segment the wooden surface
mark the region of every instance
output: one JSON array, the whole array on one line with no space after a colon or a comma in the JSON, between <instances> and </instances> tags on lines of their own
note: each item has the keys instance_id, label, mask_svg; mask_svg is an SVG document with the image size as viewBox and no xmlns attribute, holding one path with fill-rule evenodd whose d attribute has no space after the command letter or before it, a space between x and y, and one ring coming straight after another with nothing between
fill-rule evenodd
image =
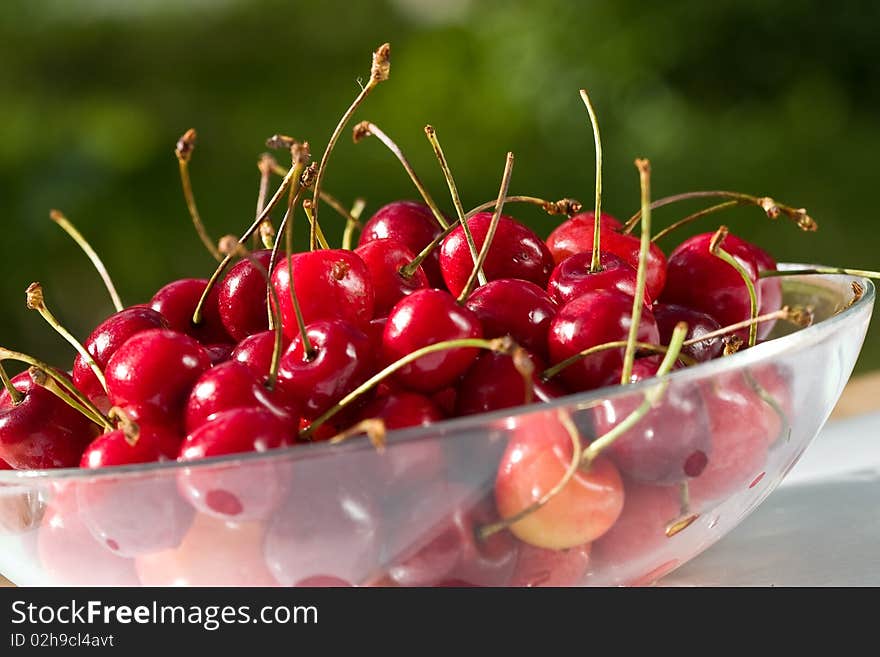
<instances>
[{"instance_id":1,"label":"wooden surface","mask_svg":"<svg viewBox=\"0 0 880 657\"><path fill-rule=\"evenodd\" d=\"M880 372L873 373L853 378L847 386L832 414L831 419L839 419L873 411L880 410ZM11 586L13 585L0 574L0 586Z\"/></svg>"}]
</instances>

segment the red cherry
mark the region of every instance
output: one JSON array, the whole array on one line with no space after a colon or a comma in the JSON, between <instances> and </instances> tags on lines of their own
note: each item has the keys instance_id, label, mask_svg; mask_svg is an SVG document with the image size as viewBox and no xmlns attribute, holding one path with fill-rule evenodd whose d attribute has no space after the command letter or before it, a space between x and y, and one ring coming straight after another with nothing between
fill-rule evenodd
<instances>
[{"instance_id":1,"label":"red cherry","mask_svg":"<svg viewBox=\"0 0 880 657\"><path fill-rule=\"evenodd\" d=\"M552 299L559 304L563 305L585 293L597 290L617 290L631 297L635 297L637 273L636 269L618 256L609 252L603 252L600 257L601 269L595 272L591 272L592 251L572 255L558 264L551 275L547 288ZM650 305L651 301L646 290L645 297L646 304Z\"/></svg>"},{"instance_id":2,"label":"red cherry","mask_svg":"<svg viewBox=\"0 0 880 657\"><path fill-rule=\"evenodd\" d=\"M467 308L459 306L450 294L441 290L430 289L418 291L404 298L394 307L389 315L383 338L383 355L385 362L391 363L423 347L445 341L466 338L482 338L482 328L477 316ZM441 351L424 356L398 370L396 377L403 385L421 392L434 392L451 384L469 367L476 357L478 351L473 348L455 348Z\"/></svg>"},{"instance_id":3,"label":"red cherry","mask_svg":"<svg viewBox=\"0 0 880 657\"><path fill-rule=\"evenodd\" d=\"M252 263L250 258L245 258L231 268L219 285L217 301L221 320L226 332L237 342L251 335L268 329L267 285L263 273ZM251 257L267 271L270 266L271 250L259 250L251 253Z\"/></svg>"},{"instance_id":4,"label":"red cherry","mask_svg":"<svg viewBox=\"0 0 880 657\"><path fill-rule=\"evenodd\" d=\"M79 463L83 451L96 434L99 428L48 390L36 384L26 371L12 378L12 385L24 396L18 404L14 404L6 388L0 389L0 457L16 470L73 467Z\"/></svg>"},{"instance_id":5,"label":"red cherry","mask_svg":"<svg viewBox=\"0 0 880 657\"><path fill-rule=\"evenodd\" d=\"M264 331L247 337L234 348L229 359L244 364L256 376L263 380L267 377L270 371L271 363L275 342L275 331ZM285 338L282 343L285 348L289 343Z\"/></svg>"},{"instance_id":6,"label":"red cherry","mask_svg":"<svg viewBox=\"0 0 880 657\"><path fill-rule=\"evenodd\" d=\"M197 465L181 472L178 481L181 492L199 511L216 517L241 521L265 518L276 508L286 490L286 483L271 463L251 464L239 467ZM182 462L196 462L210 457L252 452L263 452L292 444L293 436L290 425L268 410L260 408L238 408L218 413L184 439L178 459Z\"/></svg>"},{"instance_id":7,"label":"red cherry","mask_svg":"<svg viewBox=\"0 0 880 657\"><path fill-rule=\"evenodd\" d=\"M235 361L229 361L206 370L196 382L190 394L184 410L184 425L187 433L192 433L218 413L238 408L258 408L269 410L280 419L289 423L292 429L298 425L295 408L289 406L285 407L286 397L266 390L258 377L254 375L246 365Z\"/></svg>"},{"instance_id":8,"label":"red cherry","mask_svg":"<svg viewBox=\"0 0 880 657\"><path fill-rule=\"evenodd\" d=\"M575 215L559 225L551 232L546 241L549 249L556 263L560 263L567 258L578 253L591 252L593 248L594 222L595 211L587 211ZM620 221L603 211L601 215L600 223L603 239L606 232L621 232L623 225Z\"/></svg>"},{"instance_id":9,"label":"red cherry","mask_svg":"<svg viewBox=\"0 0 880 657\"><path fill-rule=\"evenodd\" d=\"M374 353L369 339L364 332L347 322L340 320L314 322L307 326L306 332L313 350L313 354L307 354L300 336L294 338L281 360L279 371L279 391L293 403L299 404L305 417L313 419L322 414L348 393L366 380L373 372Z\"/></svg>"},{"instance_id":10,"label":"red cherry","mask_svg":"<svg viewBox=\"0 0 880 657\"><path fill-rule=\"evenodd\" d=\"M510 335L517 344L544 357L547 352L547 333L551 320L555 316L557 307L544 290L529 281L514 279L497 279L477 288L468 298L465 305L476 314L482 324L485 337L492 338Z\"/></svg>"},{"instance_id":11,"label":"red cherry","mask_svg":"<svg viewBox=\"0 0 880 657\"><path fill-rule=\"evenodd\" d=\"M548 339L551 361L555 364L588 348L612 341L625 341L628 336L632 310L633 298L618 291L601 290L582 295L561 308L551 324ZM563 370L560 375L571 389L580 391L593 389L603 384L614 371L619 371L622 365L624 349L620 348L592 354L579 360ZM652 313L646 307L642 312L637 338L641 342L657 343L659 339L658 329Z\"/></svg>"},{"instance_id":12,"label":"red cherry","mask_svg":"<svg viewBox=\"0 0 880 657\"><path fill-rule=\"evenodd\" d=\"M122 344L135 334L146 330L158 328L168 328L168 323L161 314L146 306L132 306L112 315L98 326L89 336L83 345L102 371L106 368L109 359ZM97 379L89 364L78 354L73 363L73 384L103 411L108 411L110 407L106 392Z\"/></svg>"},{"instance_id":13,"label":"red cherry","mask_svg":"<svg viewBox=\"0 0 880 657\"><path fill-rule=\"evenodd\" d=\"M530 281L541 287L545 287L553 267L553 259L544 242L531 230L511 217L502 215L483 267L487 280L514 278ZM446 286L453 295L458 296L463 289L474 267L474 262L461 224L443 240L440 253L440 266ZM483 212L473 216L467 221L477 248L481 248L488 232L493 213Z\"/></svg>"},{"instance_id":14,"label":"red cherry","mask_svg":"<svg viewBox=\"0 0 880 657\"><path fill-rule=\"evenodd\" d=\"M703 312L679 305L657 302L653 307L653 313L659 329L660 343L668 345L677 322L685 322L689 328L684 340L702 337L721 328L720 324L711 316ZM720 356L723 349L723 340L719 337L682 347L682 352L700 362L704 362Z\"/></svg>"},{"instance_id":15,"label":"red cherry","mask_svg":"<svg viewBox=\"0 0 880 657\"><path fill-rule=\"evenodd\" d=\"M525 384L510 355L491 352L486 352L481 354L464 376L459 386L456 411L458 415L469 415L520 406L526 403L526 393ZM540 358L530 354L527 356L532 363L534 372L532 376L533 394L533 402L546 402L565 395L565 391L552 381L543 381L540 376L546 366Z\"/></svg>"},{"instance_id":16,"label":"red cherry","mask_svg":"<svg viewBox=\"0 0 880 657\"><path fill-rule=\"evenodd\" d=\"M363 407L358 414L361 419L372 418L378 418L384 421L386 429L390 430L415 426L424 426L444 419L443 414L429 398L419 394L405 391L397 391L375 399Z\"/></svg>"},{"instance_id":17,"label":"red cherry","mask_svg":"<svg viewBox=\"0 0 880 657\"><path fill-rule=\"evenodd\" d=\"M429 395L431 400L446 417L451 417L455 415L455 410L457 402L458 390L456 386L449 386Z\"/></svg>"},{"instance_id":18,"label":"red cherry","mask_svg":"<svg viewBox=\"0 0 880 657\"><path fill-rule=\"evenodd\" d=\"M105 373L111 400L113 405L131 409L134 421L169 425L178 420L193 385L198 378L211 364L208 354L193 338L178 332L162 329L153 329L138 333L125 342L111 357Z\"/></svg>"},{"instance_id":19,"label":"red cherry","mask_svg":"<svg viewBox=\"0 0 880 657\"><path fill-rule=\"evenodd\" d=\"M379 318L373 318L367 327L366 333L370 340L374 353L379 354L381 353L382 343L385 327L387 323L387 317L383 317Z\"/></svg>"},{"instance_id":20,"label":"red cherry","mask_svg":"<svg viewBox=\"0 0 880 657\"><path fill-rule=\"evenodd\" d=\"M760 297L759 315L774 312L782 307L782 280L778 277L767 277L759 280ZM759 271L766 270L777 270L777 264L774 258L767 252L756 245L749 243ZM756 331L759 340L767 337L775 325L775 320L759 323Z\"/></svg>"},{"instance_id":21,"label":"red cherry","mask_svg":"<svg viewBox=\"0 0 880 657\"><path fill-rule=\"evenodd\" d=\"M231 344L208 344L203 346L203 348L208 355L212 366L215 366L224 363L230 359L235 346Z\"/></svg>"},{"instance_id":22,"label":"red cherry","mask_svg":"<svg viewBox=\"0 0 880 657\"><path fill-rule=\"evenodd\" d=\"M95 538L113 552L123 556L135 556L172 548L178 545L192 522L193 510L178 496L173 480L166 477L138 477L117 479L106 478L87 481L78 487L78 502L83 521ZM136 440L132 445L120 429L99 436L86 450L80 463L83 468L99 468L171 460L176 458L182 438L168 429L159 426L141 425Z\"/></svg>"},{"instance_id":23,"label":"red cherry","mask_svg":"<svg viewBox=\"0 0 880 657\"><path fill-rule=\"evenodd\" d=\"M578 219L581 215L577 215L557 228L547 239L547 245L557 265L575 253L591 252L593 248L594 216L591 211L588 219ZM601 252L615 254L637 270L639 260L640 238L632 235L625 235L612 228L601 228ZM657 299L664 288L666 281L666 258L659 247L652 243L648 254L646 284L646 295L651 299Z\"/></svg>"},{"instance_id":24,"label":"red cherry","mask_svg":"<svg viewBox=\"0 0 880 657\"><path fill-rule=\"evenodd\" d=\"M209 344L230 342L231 338L226 331L221 320L219 306L219 294L216 287L211 290L203 307L202 320L198 326L193 324L192 318L199 301L208 283L207 279L182 279L171 282L159 290L153 297L149 306L163 316L172 330L192 336L202 343Z\"/></svg>"},{"instance_id":25,"label":"red cherry","mask_svg":"<svg viewBox=\"0 0 880 657\"><path fill-rule=\"evenodd\" d=\"M358 327L365 327L373 317L374 305L374 290L367 267L358 255L350 251L337 249L298 253L290 256L290 260L296 292L305 325L322 320L343 319ZM282 259L276 266L272 275L272 282L281 304L281 314L285 335L292 340L299 330L295 315L289 284L288 264Z\"/></svg>"},{"instance_id":26,"label":"red cherry","mask_svg":"<svg viewBox=\"0 0 880 657\"><path fill-rule=\"evenodd\" d=\"M661 399L637 424L617 438L605 451L621 472L635 480L657 484L673 484L698 476L706 465L711 448L708 417L701 396L696 388L673 385L668 388ZM596 435L603 435L615 427L643 403L645 395L640 392L604 401L594 409L594 423ZM631 382L637 382L656 376L659 365L658 358L637 359L633 366ZM611 386L619 383L621 374L617 372L606 382Z\"/></svg>"},{"instance_id":27,"label":"red cherry","mask_svg":"<svg viewBox=\"0 0 880 657\"><path fill-rule=\"evenodd\" d=\"M723 326L747 320L750 316L750 301L746 285L738 272L728 264L708 251L714 233L704 233L685 240L674 250L669 259L667 285L660 300L665 303L678 304L707 313ZM723 241L722 248L729 253L743 266L756 286L756 292L760 308L760 288L757 284L757 274L758 268L751 245L731 234ZM746 341L749 334L749 329L745 328L735 333Z\"/></svg>"},{"instance_id":28,"label":"red cherry","mask_svg":"<svg viewBox=\"0 0 880 657\"><path fill-rule=\"evenodd\" d=\"M359 247L378 239L393 239L403 244L414 254L418 254L432 242L442 231L430 208L426 204L410 201L397 201L380 208L365 224L359 239ZM421 265L432 287L443 287L443 282L439 262L439 250L435 249Z\"/></svg>"},{"instance_id":29,"label":"red cherry","mask_svg":"<svg viewBox=\"0 0 880 657\"><path fill-rule=\"evenodd\" d=\"M459 546L459 561L448 577L466 586L505 586L509 585L515 571L520 545L507 530L502 530L484 539L479 538L477 533L480 528L497 520L495 507L490 497L485 497L476 503L458 506L451 516L450 523L457 535Z\"/></svg>"},{"instance_id":30,"label":"red cherry","mask_svg":"<svg viewBox=\"0 0 880 657\"><path fill-rule=\"evenodd\" d=\"M588 543L565 550L551 550L526 544L520 546L517 562L510 586L531 587L568 587L578 585L587 573L590 564L591 544Z\"/></svg>"},{"instance_id":31,"label":"red cherry","mask_svg":"<svg viewBox=\"0 0 880 657\"><path fill-rule=\"evenodd\" d=\"M381 317L385 316L400 299L419 289L430 287L427 276L420 265L411 276L406 277L401 273L401 269L412 262L416 255L399 241L392 239L375 239L360 246L354 251L364 262L369 271L375 294L374 314Z\"/></svg>"},{"instance_id":32,"label":"red cherry","mask_svg":"<svg viewBox=\"0 0 880 657\"><path fill-rule=\"evenodd\" d=\"M572 548L595 540L612 526L621 512L624 497L622 480L616 468L609 459L599 455L587 468L579 468L565 486L543 506L511 525L509 529L519 539L533 546L554 549ZM511 437L498 469L495 484L495 500L500 518L509 518L529 507L559 483L570 466L573 450L569 434L553 412L536 413L516 418Z\"/></svg>"}]
</instances>

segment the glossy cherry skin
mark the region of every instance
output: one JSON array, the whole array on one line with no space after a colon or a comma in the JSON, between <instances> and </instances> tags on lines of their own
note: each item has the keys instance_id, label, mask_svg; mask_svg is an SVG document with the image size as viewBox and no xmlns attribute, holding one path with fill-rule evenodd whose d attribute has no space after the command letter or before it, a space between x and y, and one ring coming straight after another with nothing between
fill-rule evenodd
<instances>
[{"instance_id":1,"label":"glossy cherry skin","mask_svg":"<svg viewBox=\"0 0 880 657\"><path fill-rule=\"evenodd\" d=\"M268 329L267 283L264 274L252 263L250 258L245 258L234 265L219 284L217 301L221 320L226 332L237 342L251 335ZM270 267L271 250L252 251L251 256L267 273Z\"/></svg>"},{"instance_id":2,"label":"glossy cherry skin","mask_svg":"<svg viewBox=\"0 0 880 657\"><path fill-rule=\"evenodd\" d=\"M263 380L270 372L272 356L275 344L275 331L264 331L249 336L237 344L230 356L230 360L242 363L256 376ZM282 341L283 350L289 345L289 341L285 337Z\"/></svg>"},{"instance_id":3,"label":"glossy cherry skin","mask_svg":"<svg viewBox=\"0 0 880 657\"><path fill-rule=\"evenodd\" d=\"M606 453L622 473L638 481L656 484L674 484L698 476L706 466L711 450L711 441L707 414L700 391L692 386L671 385L657 404L630 429L618 437L607 449ZM640 392L604 401L594 409L594 428L597 436L604 435L624 420L644 402L644 395ZM637 382L655 377L659 364L656 358L635 360L631 381ZM607 381L608 385L617 385L620 380L620 373L616 373Z\"/></svg>"},{"instance_id":4,"label":"glossy cherry skin","mask_svg":"<svg viewBox=\"0 0 880 657\"><path fill-rule=\"evenodd\" d=\"M557 228L547 239L547 245L557 265L573 254L592 251L594 230L593 213L589 213L589 220L577 219L582 215L577 215ZM617 229L602 227L600 246L602 253L608 252L618 256L635 269L638 268L640 245L640 237L622 234ZM658 299L666 283L666 257L658 246L652 243L648 254L646 282L647 296L651 299Z\"/></svg>"},{"instance_id":5,"label":"glossy cherry skin","mask_svg":"<svg viewBox=\"0 0 880 657\"><path fill-rule=\"evenodd\" d=\"M562 223L553 230L547 238L546 242L555 262L559 263L576 253L591 252L593 247L594 221L595 211L587 211L575 215ZM601 230L610 232L621 232L623 224L613 216L603 212L600 221Z\"/></svg>"},{"instance_id":6,"label":"glossy cherry skin","mask_svg":"<svg viewBox=\"0 0 880 657\"><path fill-rule=\"evenodd\" d=\"M551 550L526 544L520 545L517 563L509 586L530 587L566 587L578 585L586 574L590 565L591 543L585 544L564 550Z\"/></svg>"},{"instance_id":7,"label":"glossy cherry skin","mask_svg":"<svg viewBox=\"0 0 880 657\"><path fill-rule=\"evenodd\" d=\"M750 316L750 301L746 284L734 268L710 252L709 245L714 233L704 233L685 240L670 254L667 272L667 284L660 301L681 305L707 313L723 326L747 320ZM758 268L751 245L733 235L728 235L722 246L728 252L742 265L755 285L759 308L761 301L760 288L757 284L757 274ZM744 328L735 333L744 340L748 340L749 328Z\"/></svg>"},{"instance_id":8,"label":"glossy cherry skin","mask_svg":"<svg viewBox=\"0 0 880 657\"><path fill-rule=\"evenodd\" d=\"M425 204L412 201L397 201L381 207L365 224L359 239L359 246L378 239L393 239L403 244L414 254L418 254L443 232L430 208ZM439 250L435 249L423 262L422 267L432 287L442 287L444 283L439 264Z\"/></svg>"},{"instance_id":9,"label":"glossy cherry skin","mask_svg":"<svg viewBox=\"0 0 880 657\"><path fill-rule=\"evenodd\" d=\"M617 290L631 297L635 297L637 273L635 268L613 253L603 252L600 257L601 269L595 272L590 271L592 256L592 251L572 255L558 264L551 275L547 288L550 297L559 305L563 305L585 293L597 290ZM644 297L647 305L651 302L646 290Z\"/></svg>"},{"instance_id":10,"label":"glossy cherry skin","mask_svg":"<svg viewBox=\"0 0 880 657\"><path fill-rule=\"evenodd\" d=\"M285 480L279 476L273 463L252 463L242 467L197 466L183 470L178 479L180 491L198 511L221 518L239 521L265 518L277 507L287 489ZM218 413L184 439L178 458L182 462L196 462L210 457L252 452L264 452L293 444L294 434L289 424L268 410L260 408L238 408Z\"/></svg>"},{"instance_id":11,"label":"glossy cherry skin","mask_svg":"<svg viewBox=\"0 0 880 657\"><path fill-rule=\"evenodd\" d=\"M402 299L391 311L384 331L382 352L385 364L389 364L423 347L445 341L468 338L481 338L483 334L481 324L475 313L467 308L458 305L450 294L441 290L430 289L418 291ZM400 383L407 387L420 392L435 392L453 383L471 364L477 356L476 348L454 348L440 351L421 357L400 369L395 376Z\"/></svg>"},{"instance_id":12,"label":"glossy cherry skin","mask_svg":"<svg viewBox=\"0 0 880 657\"><path fill-rule=\"evenodd\" d=\"M313 350L312 355L308 354L299 334L294 338L281 360L279 371L279 386L281 394L300 407L305 418L314 419L367 379L373 372L375 355L368 337L363 331L347 322L340 320L316 321L307 326L307 334Z\"/></svg>"},{"instance_id":13,"label":"glossy cherry skin","mask_svg":"<svg viewBox=\"0 0 880 657\"><path fill-rule=\"evenodd\" d=\"M522 376L516 368L510 355L491 352L483 352L464 376L459 386L456 409L458 415L470 415L524 405L526 401L526 387ZM544 381L540 376L546 366L541 358L528 354L533 367L532 382L532 403L545 402L566 395L565 390L552 381Z\"/></svg>"},{"instance_id":14,"label":"glossy cherry skin","mask_svg":"<svg viewBox=\"0 0 880 657\"><path fill-rule=\"evenodd\" d=\"M774 312L782 307L782 280L778 277L768 277L770 278L759 279L760 298L759 315ZM756 245L749 243L759 271L777 269L777 264L774 258L767 252ZM757 331L758 339L765 339L772 330L776 320L759 323Z\"/></svg>"},{"instance_id":15,"label":"glossy cherry skin","mask_svg":"<svg viewBox=\"0 0 880 657\"><path fill-rule=\"evenodd\" d=\"M545 244L534 232L511 217L502 214L484 265L483 270L488 280L516 278L530 281L543 288L546 284L554 265L552 257ZM447 289L456 297L461 293L474 267L474 260L467 243L463 229L461 224L443 240L440 252L440 266ZM492 219L492 213L485 212L476 214L467 221L478 251L482 248Z\"/></svg>"},{"instance_id":16,"label":"glossy cherry skin","mask_svg":"<svg viewBox=\"0 0 880 657\"><path fill-rule=\"evenodd\" d=\"M112 405L131 409L134 421L161 424L172 424L179 420L192 386L201 374L211 366L210 357L197 341L191 337L175 331L163 329L154 329L138 333L125 342L112 356L105 372Z\"/></svg>"},{"instance_id":17,"label":"glossy cherry skin","mask_svg":"<svg viewBox=\"0 0 880 657\"><path fill-rule=\"evenodd\" d=\"M588 467L580 467L559 493L543 506L510 526L510 531L522 541L536 547L551 549L568 549L590 542L603 534L614 524L622 509L624 500L623 483L617 469L610 460L600 455ZM573 452L571 437L554 412L533 413L516 419L514 430L498 468L495 484L495 500L500 518L509 518L529 507L559 483L571 463Z\"/></svg>"},{"instance_id":18,"label":"glossy cherry skin","mask_svg":"<svg viewBox=\"0 0 880 657\"><path fill-rule=\"evenodd\" d=\"M292 431L297 426L298 418L295 406L283 406L287 401L287 396L268 391L257 376L244 364L234 361L229 361L206 370L195 383L187 401L184 412L184 426L187 433L191 433L221 412L239 408L258 408L268 410L290 425Z\"/></svg>"},{"instance_id":19,"label":"glossy cherry skin","mask_svg":"<svg viewBox=\"0 0 880 657\"><path fill-rule=\"evenodd\" d=\"M680 305L657 302L652 308L654 317L658 326L661 344L668 345L677 322L686 322L688 329L685 340L699 338L721 328L720 324L709 314ZM721 337L700 342L682 347L681 352L700 362L705 362L721 355L724 346Z\"/></svg>"},{"instance_id":20,"label":"glossy cherry skin","mask_svg":"<svg viewBox=\"0 0 880 657\"><path fill-rule=\"evenodd\" d=\"M405 277L400 270L414 260L415 254L399 241L389 238L372 240L355 249L355 253L360 256L369 271L375 294L374 314L378 317L384 317L399 300L417 290L430 287L428 277L420 265L411 276Z\"/></svg>"},{"instance_id":21,"label":"glossy cherry skin","mask_svg":"<svg viewBox=\"0 0 880 657\"><path fill-rule=\"evenodd\" d=\"M220 315L218 290L215 286L209 294L203 307L202 320L199 325L194 325L192 320L195 310L208 282L206 279L180 279L167 284L154 295L148 306L159 313L167 320L170 329L189 335L204 344L210 344L231 342L231 338L225 329Z\"/></svg>"},{"instance_id":22,"label":"glossy cherry skin","mask_svg":"<svg viewBox=\"0 0 880 657\"><path fill-rule=\"evenodd\" d=\"M627 340L631 318L633 298L618 291L601 290L582 295L561 308L551 324L548 339L551 362L555 364L588 348L609 342ZM593 389L605 383L612 372L619 371L623 362L624 348L617 348L589 355L566 368L558 375L570 389L580 391ZM643 308L637 336L638 341L657 344L659 333L653 315L649 309Z\"/></svg>"},{"instance_id":23,"label":"glossy cherry skin","mask_svg":"<svg viewBox=\"0 0 880 657\"><path fill-rule=\"evenodd\" d=\"M498 279L476 288L464 304L476 314L482 324L485 337L492 338L510 335L517 344L546 358L547 350L547 342L546 338L550 323L558 308L544 290L529 281L517 279Z\"/></svg>"},{"instance_id":24,"label":"glossy cherry skin","mask_svg":"<svg viewBox=\"0 0 880 657\"><path fill-rule=\"evenodd\" d=\"M350 251L339 249L297 253L290 256L290 266L293 272L294 286L305 325L322 320L342 319L364 329L373 317L375 293L367 267L358 255ZM287 263L283 257L273 271L272 282L281 306L282 323L285 335L292 340L299 331L290 291Z\"/></svg>"},{"instance_id":25,"label":"glossy cherry skin","mask_svg":"<svg viewBox=\"0 0 880 657\"><path fill-rule=\"evenodd\" d=\"M402 391L397 391L373 400L362 408L359 412L360 419L375 418L382 419L387 430L418 426L424 426L442 420L445 416L428 397L417 393Z\"/></svg>"},{"instance_id":26,"label":"glossy cherry skin","mask_svg":"<svg viewBox=\"0 0 880 657\"><path fill-rule=\"evenodd\" d=\"M24 395L19 404L13 404L8 391L4 388L0 389L0 457L13 468L18 470L70 467L76 467L84 450L98 432L98 427L49 391L34 382L26 371L12 378L13 387Z\"/></svg>"},{"instance_id":27,"label":"glossy cherry skin","mask_svg":"<svg viewBox=\"0 0 880 657\"><path fill-rule=\"evenodd\" d=\"M146 306L132 306L112 315L98 326L89 336L83 345L102 371L106 368L109 359L122 344L135 334L145 330L160 328L168 328L168 323L160 313ZM95 376L94 372L81 355L77 354L73 366L73 384L103 411L109 411L110 405L107 394Z\"/></svg>"},{"instance_id":28,"label":"glossy cherry skin","mask_svg":"<svg viewBox=\"0 0 880 657\"><path fill-rule=\"evenodd\" d=\"M173 479L162 477L108 478L85 481L77 490L78 502L83 521L93 536L113 553L129 557L177 547L192 523L193 509L178 495ZM82 458L81 467L94 469L116 466L172 460L176 458L182 437L169 429L156 425L142 425L134 445L130 444L120 429L99 436L87 449Z\"/></svg>"}]
</instances>

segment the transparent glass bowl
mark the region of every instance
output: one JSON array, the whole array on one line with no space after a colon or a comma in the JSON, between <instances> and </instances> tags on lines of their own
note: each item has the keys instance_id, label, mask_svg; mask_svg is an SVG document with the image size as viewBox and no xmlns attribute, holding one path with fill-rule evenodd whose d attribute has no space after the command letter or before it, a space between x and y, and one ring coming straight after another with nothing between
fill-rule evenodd
<instances>
[{"instance_id":1,"label":"transparent glass bowl","mask_svg":"<svg viewBox=\"0 0 880 657\"><path fill-rule=\"evenodd\" d=\"M671 373L664 400L678 400L674 416L663 401L647 416L657 441L675 441L683 431L702 432L709 464L688 486L639 483L625 475L623 510L610 531L589 544L563 551L531 548L505 530L481 542L474 530L498 519L493 493L498 464L509 438L518 431L550 429L564 410L589 438L597 408L631 409L656 381L568 396L555 402L437 423L433 426L389 432L386 449L379 454L365 438L337 445L317 444L258 454L209 459L195 465L168 463L107 469L0 472L0 572L17 585L581 585L649 585L715 542L754 509L779 483L826 421L851 373L870 321L875 291L871 282L838 275L782 278L785 303L814 306L817 323L796 332L781 323L774 329L775 339L728 357ZM654 457L651 462L623 462L624 471L640 476L668 465ZM861 283L865 294L853 304L852 281Z\"/></svg>"}]
</instances>

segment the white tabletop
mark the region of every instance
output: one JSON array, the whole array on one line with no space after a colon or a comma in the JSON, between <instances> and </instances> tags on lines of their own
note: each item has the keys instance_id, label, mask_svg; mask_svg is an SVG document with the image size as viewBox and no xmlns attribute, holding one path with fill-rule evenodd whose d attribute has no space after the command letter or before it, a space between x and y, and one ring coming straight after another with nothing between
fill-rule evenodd
<instances>
[{"instance_id":1,"label":"white tabletop","mask_svg":"<svg viewBox=\"0 0 880 657\"><path fill-rule=\"evenodd\" d=\"M880 586L880 412L829 422L780 486L742 523L709 549L661 581L664 586Z\"/></svg>"}]
</instances>

